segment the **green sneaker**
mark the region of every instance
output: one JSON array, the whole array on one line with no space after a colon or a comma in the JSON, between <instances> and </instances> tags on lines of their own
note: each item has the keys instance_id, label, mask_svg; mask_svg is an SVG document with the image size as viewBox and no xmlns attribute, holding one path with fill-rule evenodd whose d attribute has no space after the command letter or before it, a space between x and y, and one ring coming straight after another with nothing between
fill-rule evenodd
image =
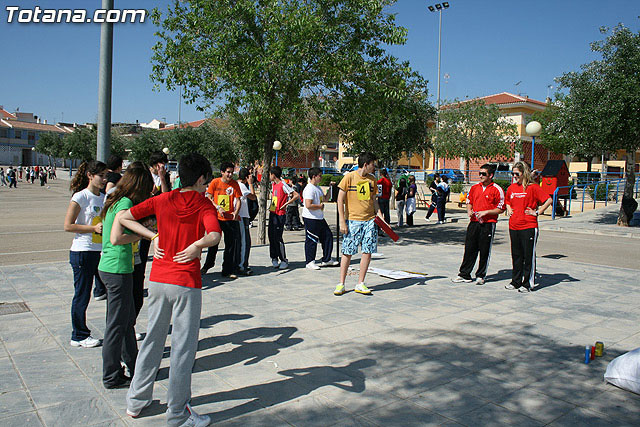
<instances>
[{"instance_id":1,"label":"green sneaker","mask_svg":"<svg viewBox=\"0 0 640 427\"><path fill-rule=\"evenodd\" d=\"M367 288L364 284L365 283L360 283L358 284L357 284L354 290L357 293L368 295L370 295L371 294L371 290Z\"/></svg>"},{"instance_id":2,"label":"green sneaker","mask_svg":"<svg viewBox=\"0 0 640 427\"><path fill-rule=\"evenodd\" d=\"M344 284L338 284L335 289L333 293L337 296L343 295L345 292L345 288Z\"/></svg>"}]
</instances>

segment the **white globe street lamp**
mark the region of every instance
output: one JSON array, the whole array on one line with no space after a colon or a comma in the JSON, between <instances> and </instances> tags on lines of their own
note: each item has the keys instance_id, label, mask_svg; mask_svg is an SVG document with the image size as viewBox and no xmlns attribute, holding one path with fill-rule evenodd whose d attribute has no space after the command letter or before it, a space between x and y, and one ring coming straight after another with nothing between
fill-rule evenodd
<instances>
[{"instance_id":1,"label":"white globe street lamp","mask_svg":"<svg viewBox=\"0 0 640 427\"><path fill-rule=\"evenodd\" d=\"M525 132L532 137L531 158L531 169L534 170L534 159L535 141L535 137L539 135L542 129L542 127L540 123L536 121L532 121L526 125Z\"/></svg>"},{"instance_id":2,"label":"white globe street lamp","mask_svg":"<svg viewBox=\"0 0 640 427\"><path fill-rule=\"evenodd\" d=\"M278 153L281 148L282 148L282 144L280 141L276 140L273 144L273 150L275 150L276 154L275 163L276 167L278 164Z\"/></svg>"},{"instance_id":3,"label":"white globe street lamp","mask_svg":"<svg viewBox=\"0 0 640 427\"><path fill-rule=\"evenodd\" d=\"M164 147L162 150L164 154L168 155L170 153L170 149L168 147Z\"/></svg>"}]
</instances>

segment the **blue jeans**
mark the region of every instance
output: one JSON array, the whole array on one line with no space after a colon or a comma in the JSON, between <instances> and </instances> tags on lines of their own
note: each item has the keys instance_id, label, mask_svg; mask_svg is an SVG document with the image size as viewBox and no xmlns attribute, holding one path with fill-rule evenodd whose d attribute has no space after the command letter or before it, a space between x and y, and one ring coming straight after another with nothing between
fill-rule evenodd
<instances>
[{"instance_id":1,"label":"blue jeans","mask_svg":"<svg viewBox=\"0 0 640 427\"><path fill-rule=\"evenodd\" d=\"M86 323L86 311L90 298L94 278L98 273L97 269L100 259L100 252L96 251L70 251L70 263L72 267L74 276L74 296L72 300L71 310L72 332L71 340L80 341L90 336L91 332Z\"/></svg>"}]
</instances>

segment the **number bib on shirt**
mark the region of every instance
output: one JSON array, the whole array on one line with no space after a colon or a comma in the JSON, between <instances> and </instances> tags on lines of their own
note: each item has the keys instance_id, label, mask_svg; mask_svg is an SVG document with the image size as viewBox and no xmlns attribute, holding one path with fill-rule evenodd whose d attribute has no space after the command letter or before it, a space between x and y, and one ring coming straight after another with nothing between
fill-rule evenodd
<instances>
[{"instance_id":1,"label":"number bib on shirt","mask_svg":"<svg viewBox=\"0 0 640 427\"><path fill-rule=\"evenodd\" d=\"M271 212L275 212L277 207L278 200L277 196L273 196L272 199L271 204L269 209Z\"/></svg>"},{"instance_id":2,"label":"number bib on shirt","mask_svg":"<svg viewBox=\"0 0 640 427\"><path fill-rule=\"evenodd\" d=\"M224 211L230 211L230 196L228 195L218 195L218 205L224 209Z\"/></svg>"},{"instance_id":3,"label":"number bib on shirt","mask_svg":"<svg viewBox=\"0 0 640 427\"><path fill-rule=\"evenodd\" d=\"M101 244L102 242L102 235L101 235L94 232L92 234L92 243ZM91 224L92 225L94 226L102 222L102 218L99 216L97 216L92 219Z\"/></svg>"},{"instance_id":4,"label":"number bib on shirt","mask_svg":"<svg viewBox=\"0 0 640 427\"><path fill-rule=\"evenodd\" d=\"M382 184L378 184L377 186L378 192L377 191L377 196L380 197L382 196L383 187Z\"/></svg>"},{"instance_id":5,"label":"number bib on shirt","mask_svg":"<svg viewBox=\"0 0 640 427\"><path fill-rule=\"evenodd\" d=\"M358 200L366 201L370 200L371 196L371 194L370 185L368 181L364 181L366 182L361 182L357 184L357 192Z\"/></svg>"}]
</instances>

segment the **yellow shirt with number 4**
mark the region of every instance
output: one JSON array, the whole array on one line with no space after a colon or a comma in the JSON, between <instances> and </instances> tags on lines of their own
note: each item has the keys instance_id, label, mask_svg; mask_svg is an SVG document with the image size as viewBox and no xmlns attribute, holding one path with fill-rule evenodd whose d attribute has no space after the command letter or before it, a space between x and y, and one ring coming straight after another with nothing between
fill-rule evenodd
<instances>
[{"instance_id":1,"label":"yellow shirt with number 4","mask_svg":"<svg viewBox=\"0 0 640 427\"><path fill-rule=\"evenodd\" d=\"M377 190L375 177L371 174L362 176L356 171L347 173L338 186L342 190L346 191L345 214L345 219L360 221L367 221L373 219L375 216L374 202Z\"/></svg>"}]
</instances>

